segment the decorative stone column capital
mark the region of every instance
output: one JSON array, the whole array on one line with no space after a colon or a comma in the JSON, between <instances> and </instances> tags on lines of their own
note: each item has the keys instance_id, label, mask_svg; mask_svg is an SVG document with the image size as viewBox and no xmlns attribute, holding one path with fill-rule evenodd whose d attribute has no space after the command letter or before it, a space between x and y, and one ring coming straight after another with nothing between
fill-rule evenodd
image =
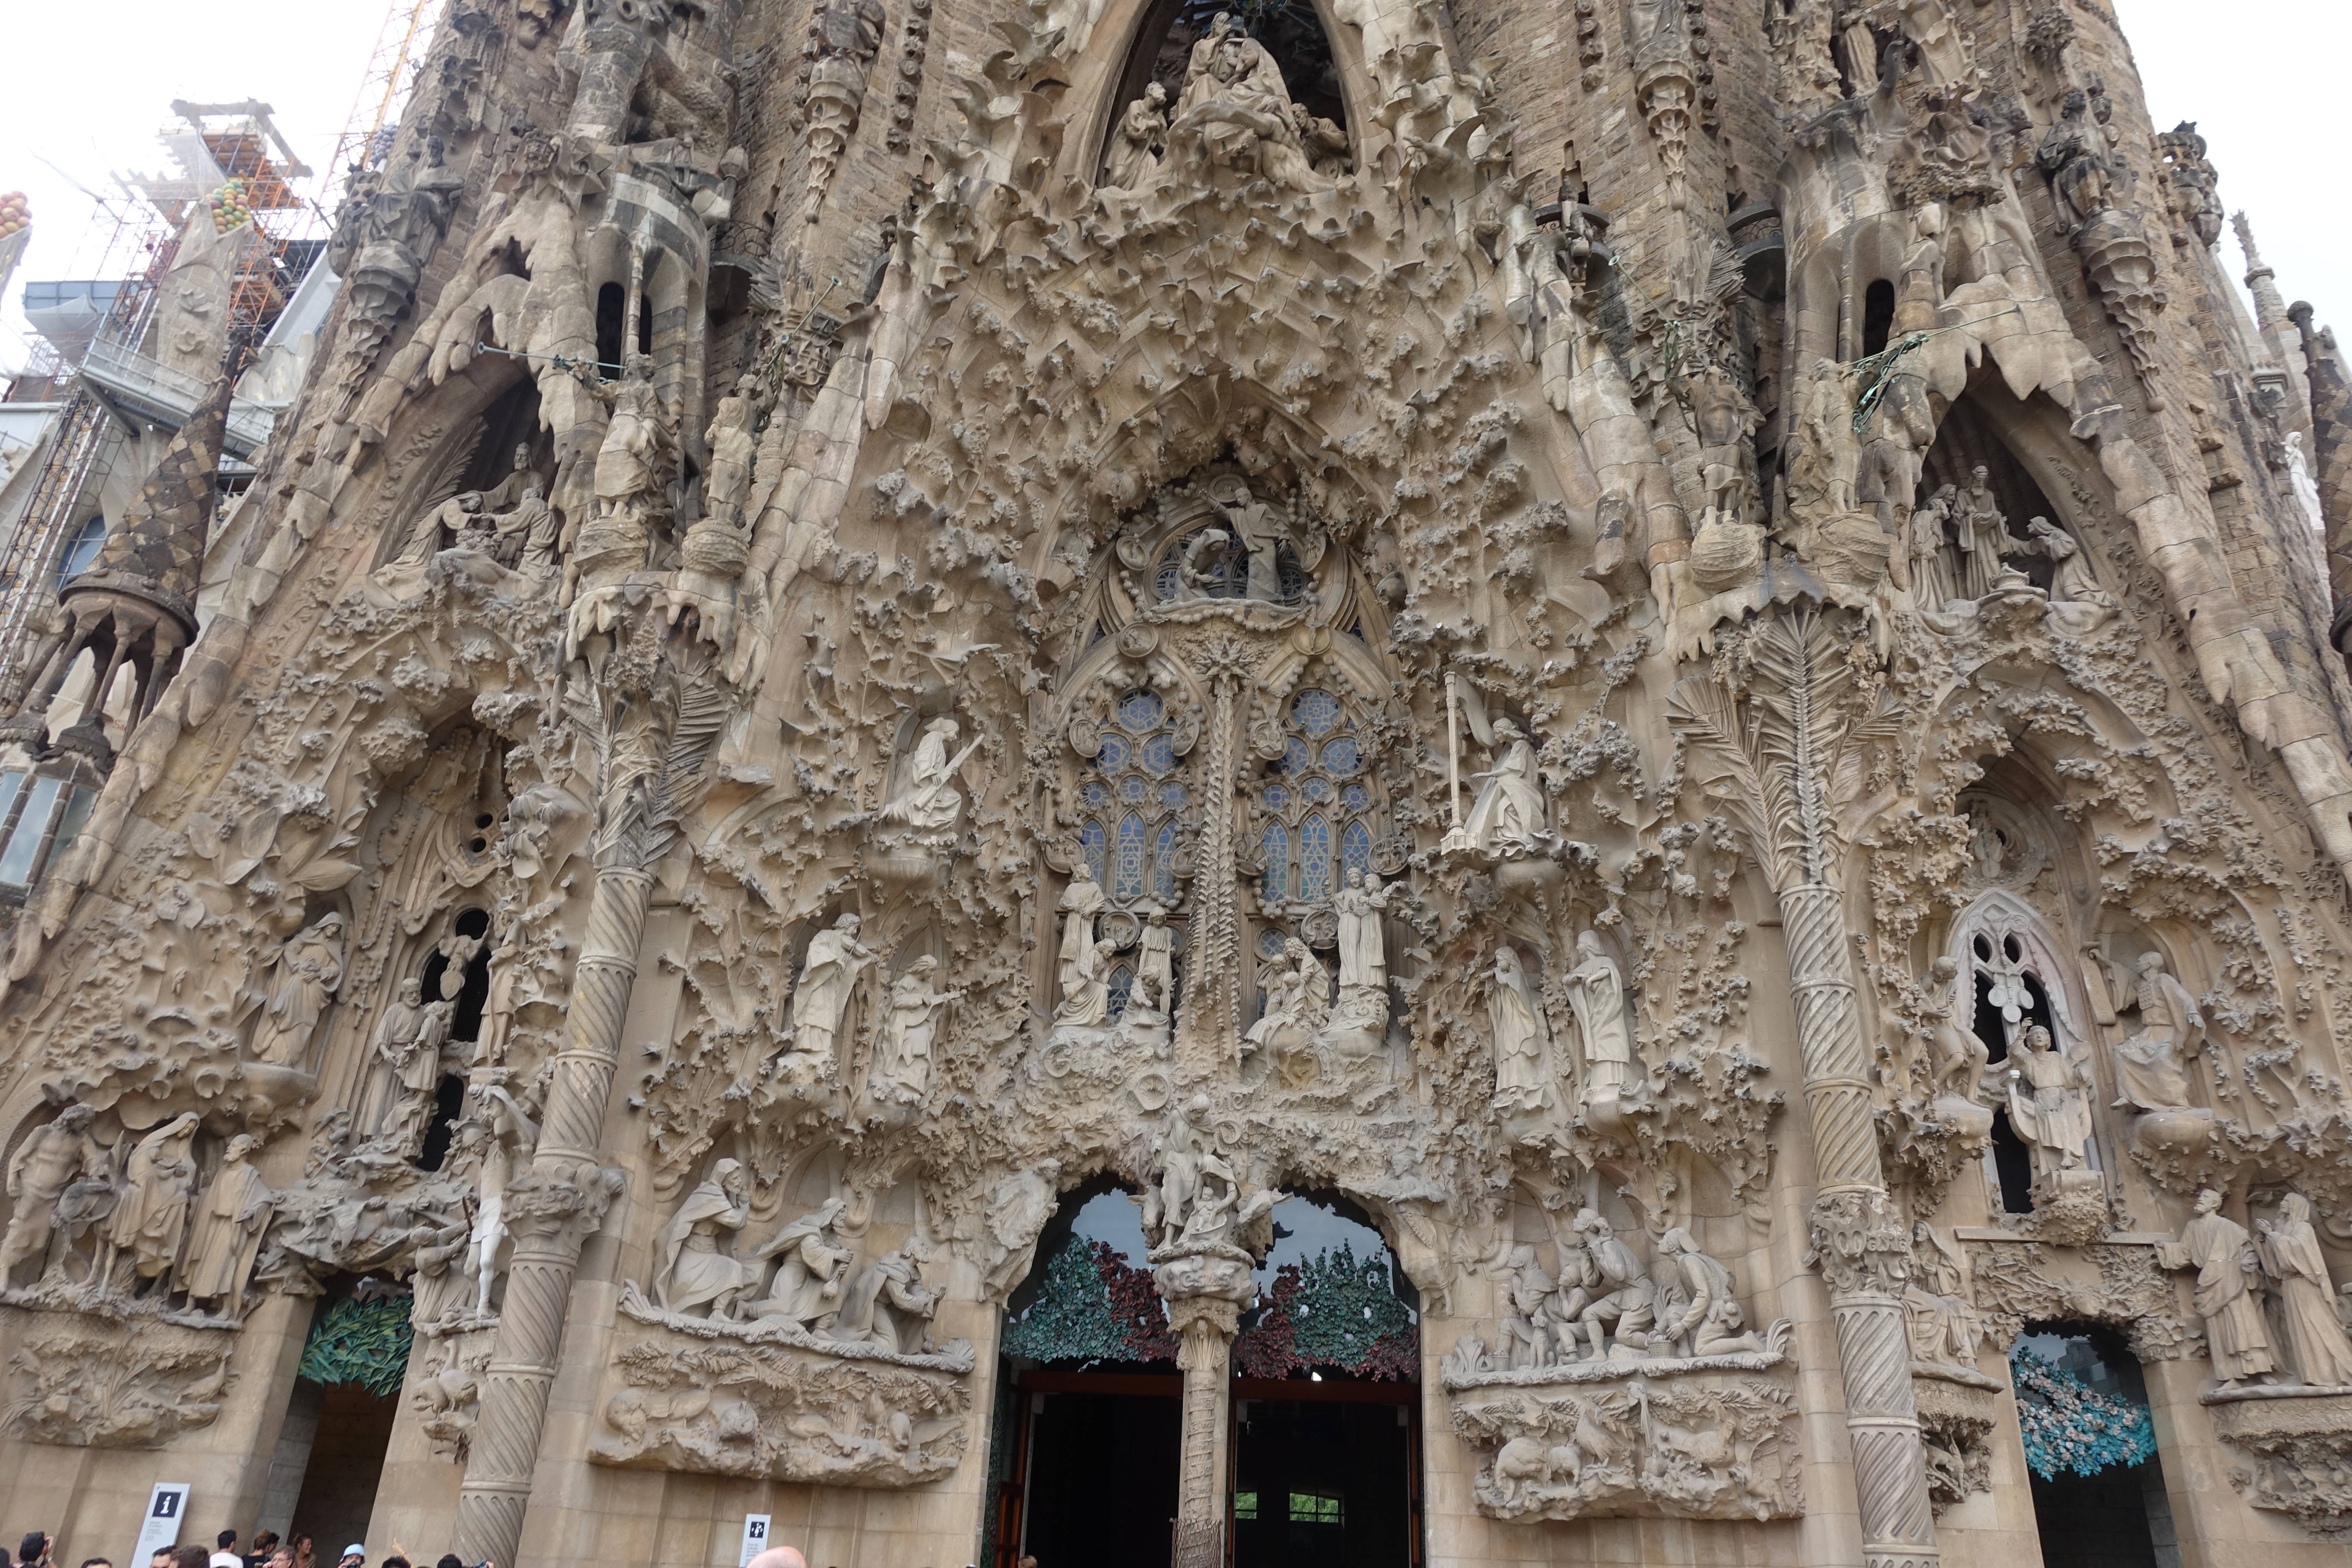
<instances>
[{"instance_id":1,"label":"decorative stone column capital","mask_svg":"<svg viewBox=\"0 0 2352 1568\"><path fill-rule=\"evenodd\" d=\"M1847 1188L1824 1191L1815 1198L1810 1220L1811 1248L1806 1261L1822 1271L1835 1299L1864 1297L1900 1299L1907 1283L1910 1265L1910 1239L1901 1214L1883 1188Z\"/></svg>"}]
</instances>

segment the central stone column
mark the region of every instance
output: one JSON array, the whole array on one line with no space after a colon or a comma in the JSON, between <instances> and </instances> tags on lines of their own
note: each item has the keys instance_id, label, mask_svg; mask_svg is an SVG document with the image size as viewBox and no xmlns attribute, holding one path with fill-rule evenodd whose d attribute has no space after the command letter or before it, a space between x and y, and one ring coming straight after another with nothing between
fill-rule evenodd
<instances>
[{"instance_id":1,"label":"central stone column","mask_svg":"<svg viewBox=\"0 0 2352 1568\"><path fill-rule=\"evenodd\" d=\"M1156 1287L1165 1301L1183 1376L1180 1489L1172 1557L1173 1568L1221 1568L1226 1558L1223 1538L1229 1454L1231 1352L1241 1314L1254 1304L1257 1293L1250 1254L1228 1244L1179 1244L1151 1252Z\"/></svg>"}]
</instances>

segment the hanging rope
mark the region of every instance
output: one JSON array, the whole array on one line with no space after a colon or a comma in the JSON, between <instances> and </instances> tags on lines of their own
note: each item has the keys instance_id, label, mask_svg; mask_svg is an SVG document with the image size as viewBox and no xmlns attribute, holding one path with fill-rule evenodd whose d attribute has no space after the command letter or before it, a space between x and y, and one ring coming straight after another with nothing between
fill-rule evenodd
<instances>
[{"instance_id":1,"label":"hanging rope","mask_svg":"<svg viewBox=\"0 0 2352 1568\"><path fill-rule=\"evenodd\" d=\"M1930 329L1912 331L1877 353L1852 363L1848 367L1872 380L1857 402L1851 426L1856 435L1865 435L1870 418L1881 401L1901 358L1923 346L1935 336L1994 321L2006 314L2022 311L2015 303L1984 317Z\"/></svg>"}]
</instances>

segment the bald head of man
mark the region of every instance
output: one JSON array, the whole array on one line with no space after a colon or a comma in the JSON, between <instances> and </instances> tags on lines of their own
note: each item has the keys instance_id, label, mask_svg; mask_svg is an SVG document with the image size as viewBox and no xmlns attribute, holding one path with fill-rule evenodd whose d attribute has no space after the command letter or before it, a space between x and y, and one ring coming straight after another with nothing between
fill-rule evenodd
<instances>
[{"instance_id":1,"label":"bald head of man","mask_svg":"<svg viewBox=\"0 0 2352 1568\"><path fill-rule=\"evenodd\" d=\"M753 1557L747 1568L807 1568L806 1559L793 1548L778 1546L766 1549Z\"/></svg>"}]
</instances>

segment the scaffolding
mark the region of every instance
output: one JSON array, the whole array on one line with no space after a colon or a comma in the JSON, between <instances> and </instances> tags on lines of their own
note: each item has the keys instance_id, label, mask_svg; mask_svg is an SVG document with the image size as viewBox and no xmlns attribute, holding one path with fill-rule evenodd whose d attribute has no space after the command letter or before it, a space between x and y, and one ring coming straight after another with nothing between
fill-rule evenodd
<instances>
[{"instance_id":1,"label":"scaffolding","mask_svg":"<svg viewBox=\"0 0 2352 1568\"><path fill-rule=\"evenodd\" d=\"M344 129L322 171L305 166L278 132L266 102L172 103L178 122L160 133L177 172L156 176L115 177L121 197L100 203L95 261L79 275L104 279L120 267L127 271L89 338L50 339L44 356L49 387L70 387L52 428L26 503L0 551L0 711L11 711L23 696L33 626L66 549L110 472L110 420L178 424L202 391L144 353L161 281L170 270L187 224L232 182L252 230L229 283L227 370L239 374L259 352L306 274L324 257L331 214L352 173L381 164L389 153L404 98L433 37L436 0L391 0ZM275 421L268 408L233 403L224 459L251 458ZM316 175L310 196L298 195L297 184Z\"/></svg>"}]
</instances>

